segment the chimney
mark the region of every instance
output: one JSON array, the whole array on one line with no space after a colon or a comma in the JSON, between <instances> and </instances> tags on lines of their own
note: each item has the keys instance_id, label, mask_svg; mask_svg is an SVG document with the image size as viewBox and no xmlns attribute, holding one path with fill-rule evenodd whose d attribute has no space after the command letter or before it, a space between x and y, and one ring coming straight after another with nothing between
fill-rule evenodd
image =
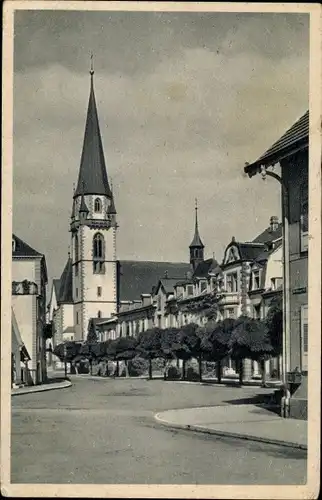
<instances>
[{"instance_id":1,"label":"chimney","mask_svg":"<svg viewBox=\"0 0 322 500\"><path fill-rule=\"evenodd\" d=\"M273 232L277 231L278 227L279 227L279 223L278 218L277 216L271 216L270 219L270 231Z\"/></svg>"},{"instance_id":2,"label":"chimney","mask_svg":"<svg viewBox=\"0 0 322 500\"><path fill-rule=\"evenodd\" d=\"M169 275L168 274L168 270L165 270L164 274L164 278L167 279L168 279Z\"/></svg>"},{"instance_id":3,"label":"chimney","mask_svg":"<svg viewBox=\"0 0 322 500\"><path fill-rule=\"evenodd\" d=\"M143 306L151 305L152 303L152 295L150 294L141 294L142 307Z\"/></svg>"}]
</instances>

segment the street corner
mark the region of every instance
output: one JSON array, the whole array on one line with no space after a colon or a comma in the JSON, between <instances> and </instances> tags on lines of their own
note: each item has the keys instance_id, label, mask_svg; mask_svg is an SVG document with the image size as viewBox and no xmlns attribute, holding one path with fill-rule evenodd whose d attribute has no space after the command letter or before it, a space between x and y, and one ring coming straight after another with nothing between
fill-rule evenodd
<instances>
[{"instance_id":1,"label":"street corner","mask_svg":"<svg viewBox=\"0 0 322 500\"><path fill-rule=\"evenodd\" d=\"M63 380L62 382L52 383L36 386L25 387L23 388L13 389L11 393L11 396L17 396L29 394L34 393L50 391L68 388L72 386L72 382L69 380Z\"/></svg>"}]
</instances>

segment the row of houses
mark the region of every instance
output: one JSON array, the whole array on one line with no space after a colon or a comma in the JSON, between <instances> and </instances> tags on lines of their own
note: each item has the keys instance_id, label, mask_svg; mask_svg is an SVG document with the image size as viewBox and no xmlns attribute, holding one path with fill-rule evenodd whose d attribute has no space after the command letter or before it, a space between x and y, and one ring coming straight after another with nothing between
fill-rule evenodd
<instances>
[{"instance_id":1,"label":"row of houses","mask_svg":"<svg viewBox=\"0 0 322 500\"><path fill-rule=\"evenodd\" d=\"M146 290L138 300L120 304L119 312L110 319L92 318L89 323L89 331L95 330L100 341L127 335L137 336L140 332L156 326L160 328L177 327L193 322L201 326L211 319L236 318L244 313L257 318L264 318L272 298L282 291L282 227L277 218L272 216L267 228L251 242L237 242L234 237L225 249L223 260L220 264L215 258L204 259L204 246L199 234L197 214L196 208L196 219L195 234L190 249L190 268L184 279L178 279L167 271L156 282L151 290ZM250 378L259 374L257 362L245 361L245 376ZM279 359L266 364L267 373L279 371ZM227 360L226 372L234 373L234 362Z\"/></svg>"}]
</instances>

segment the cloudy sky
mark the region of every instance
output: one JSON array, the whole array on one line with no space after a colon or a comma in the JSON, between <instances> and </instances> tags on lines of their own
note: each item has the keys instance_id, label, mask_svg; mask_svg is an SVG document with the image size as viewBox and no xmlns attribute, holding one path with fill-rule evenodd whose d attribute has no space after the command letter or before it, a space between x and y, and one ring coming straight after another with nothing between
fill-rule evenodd
<instances>
[{"instance_id":1,"label":"cloudy sky","mask_svg":"<svg viewBox=\"0 0 322 500\"><path fill-rule=\"evenodd\" d=\"M309 16L292 14L176 13L17 11L15 15L14 78L14 183L13 228L15 233L46 256L50 279L59 276L66 259L70 240L69 225L72 202L73 184L77 181L88 100L90 52L94 53L95 89L108 173L113 183L119 220L118 255L121 259L184 261L188 260L188 246L193 236L194 198L198 197L200 232L206 248L206 255L222 259L224 249L233 236L244 241L252 239L267 226L271 215L280 215L280 194L278 184L272 180L249 179L243 175L243 163L254 160L306 111L308 104Z\"/></svg>"}]
</instances>

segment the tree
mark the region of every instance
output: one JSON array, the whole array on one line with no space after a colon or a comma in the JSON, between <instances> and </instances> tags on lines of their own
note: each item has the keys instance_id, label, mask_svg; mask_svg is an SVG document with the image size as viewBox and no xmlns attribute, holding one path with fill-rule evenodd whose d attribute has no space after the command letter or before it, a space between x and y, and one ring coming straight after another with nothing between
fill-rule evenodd
<instances>
[{"instance_id":1,"label":"tree","mask_svg":"<svg viewBox=\"0 0 322 500\"><path fill-rule=\"evenodd\" d=\"M111 341L107 344L106 353L108 358L116 361L117 365L117 377L119 374L119 361L125 361L126 369L127 372L127 361L133 359L137 353L136 349L137 343L137 338L129 336L124 337L119 337L116 339Z\"/></svg>"},{"instance_id":2,"label":"tree","mask_svg":"<svg viewBox=\"0 0 322 500\"><path fill-rule=\"evenodd\" d=\"M176 357L173 351L173 346L176 342L177 336L179 331L178 328L173 327L169 327L161 330L160 344L162 357L165 359L164 379L166 379L166 365L167 361L172 360Z\"/></svg>"},{"instance_id":3,"label":"tree","mask_svg":"<svg viewBox=\"0 0 322 500\"><path fill-rule=\"evenodd\" d=\"M271 300L269 308L265 319L273 349L273 355L277 356L281 354L282 350L283 328L283 304L282 297L280 294Z\"/></svg>"},{"instance_id":4,"label":"tree","mask_svg":"<svg viewBox=\"0 0 322 500\"><path fill-rule=\"evenodd\" d=\"M92 367L94 359L98 359L96 358L99 357L99 351L100 347L98 342L89 342L87 341L83 344L82 344L80 353L82 357L87 359L89 363L90 367L90 373L92 376Z\"/></svg>"},{"instance_id":5,"label":"tree","mask_svg":"<svg viewBox=\"0 0 322 500\"><path fill-rule=\"evenodd\" d=\"M174 354L180 359L182 360L182 379L185 380L185 367L186 363L191 357L195 357L198 361L199 369L199 378L202 375L201 370L201 364L202 360L200 346L201 342L201 338L198 334L199 326L194 323L190 323L180 328L176 336L175 342L172 349Z\"/></svg>"},{"instance_id":6,"label":"tree","mask_svg":"<svg viewBox=\"0 0 322 500\"><path fill-rule=\"evenodd\" d=\"M235 320L231 318L227 318L217 322L211 321L206 324L204 328L204 336L201 343L201 347L206 359L217 362L216 363L217 380L221 384L222 370L222 360L229 354L229 343L235 324Z\"/></svg>"},{"instance_id":7,"label":"tree","mask_svg":"<svg viewBox=\"0 0 322 500\"><path fill-rule=\"evenodd\" d=\"M260 362L262 370L263 384L265 384L265 371L263 368L263 364L265 359L272 355L273 349L271 343L268 329L265 322L257 319L250 318L246 316L242 316L236 320L236 325L233 330L229 343L230 355L233 359L237 360L239 364L239 381L242 386L243 379L243 359L252 359Z\"/></svg>"},{"instance_id":8,"label":"tree","mask_svg":"<svg viewBox=\"0 0 322 500\"><path fill-rule=\"evenodd\" d=\"M72 364L77 357L78 357L81 352L82 347L81 343L74 341L69 341L67 342L61 343L55 346L53 353L55 355L63 362Z\"/></svg>"},{"instance_id":9,"label":"tree","mask_svg":"<svg viewBox=\"0 0 322 500\"><path fill-rule=\"evenodd\" d=\"M152 359L162 356L161 343L162 330L156 327L140 333L138 337L137 352L141 354L145 358L149 360L149 379L152 379Z\"/></svg>"}]
</instances>

